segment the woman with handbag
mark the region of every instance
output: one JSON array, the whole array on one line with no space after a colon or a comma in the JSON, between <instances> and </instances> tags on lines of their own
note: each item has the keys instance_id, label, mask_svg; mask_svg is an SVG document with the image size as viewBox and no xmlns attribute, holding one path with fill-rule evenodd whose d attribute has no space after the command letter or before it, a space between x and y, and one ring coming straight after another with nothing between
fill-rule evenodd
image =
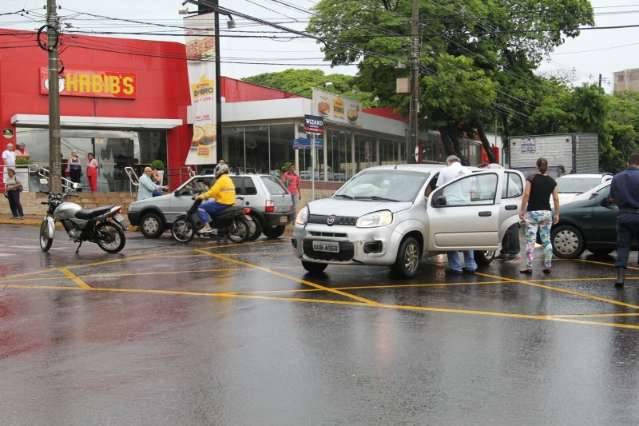
<instances>
[{"instance_id":1,"label":"woman with handbag","mask_svg":"<svg viewBox=\"0 0 639 426\"><path fill-rule=\"evenodd\" d=\"M15 170L12 168L8 168L7 173L8 177L5 183L6 190L5 195L8 198L13 218L18 219L24 219L23 210L20 201L20 193L22 190L22 185L16 178Z\"/></svg>"}]
</instances>

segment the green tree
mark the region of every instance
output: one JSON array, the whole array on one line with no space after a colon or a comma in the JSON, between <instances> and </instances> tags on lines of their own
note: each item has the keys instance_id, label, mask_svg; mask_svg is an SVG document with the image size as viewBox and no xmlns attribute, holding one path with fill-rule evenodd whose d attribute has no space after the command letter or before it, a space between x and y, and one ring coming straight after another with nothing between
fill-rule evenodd
<instances>
[{"instance_id":1,"label":"green tree","mask_svg":"<svg viewBox=\"0 0 639 426\"><path fill-rule=\"evenodd\" d=\"M483 134L483 124L499 117L506 135L511 127L522 127L529 114L536 109L538 97L533 91L541 79L532 73L544 57L567 38L576 36L580 25L593 23L592 8L588 0L448 0L420 0L421 42L420 70L424 77L421 82L423 121L419 125L439 128L449 151L454 148L460 135L475 128ZM310 21L308 31L318 35L324 42L322 47L325 57L334 64L359 63L358 85L362 90L378 96L382 103L392 105L406 113L408 97L394 94L395 77L406 76L406 70L397 67L398 63L408 64L410 0L398 0L395 10L387 10L388 2L381 0L321 0L316 7L317 14Z\"/></svg>"},{"instance_id":2,"label":"green tree","mask_svg":"<svg viewBox=\"0 0 639 426\"><path fill-rule=\"evenodd\" d=\"M361 91L357 85L357 81L355 77L341 74L326 74L320 70L294 69L289 69L279 72L265 73L249 77L242 80L252 83L281 90L310 98L312 95L312 88L318 88L362 101L365 106L371 106L375 104L374 97L371 93Z\"/></svg>"}]
</instances>

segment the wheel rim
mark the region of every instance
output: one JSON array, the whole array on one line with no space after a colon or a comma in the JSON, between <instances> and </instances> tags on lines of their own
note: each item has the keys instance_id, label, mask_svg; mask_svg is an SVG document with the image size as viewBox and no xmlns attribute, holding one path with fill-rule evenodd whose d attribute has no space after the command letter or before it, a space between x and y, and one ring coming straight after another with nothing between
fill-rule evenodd
<instances>
[{"instance_id":1,"label":"wheel rim","mask_svg":"<svg viewBox=\"0 0 639 426\"><path fill-rule=\"evenodd\" d=\"M228 231L228 236L231 241L236 242L242 242L247 238L248 234L248 225L242 222L237 221L233 221L231 225L229 226Z\"/></svg>"},{"instance_id":2,"label":"wheel rim","mask_svg":"<svg viewBox=\"0 0 639 426\"><path fill-rule=\"evenodd\" d=\"M419 249L415 243L409 243L406 248L405 253L405 257L404 267L407 272L412 273L417 269L419 261Z\"/></svg>"},{"instance_id":3,"label":"wheel rim","mask_svg":"<svg viewBox=\"0 0 639 426\"><path fill-rule=\"evenodd\" d=\"M179 241L187 241L192 237L193 229L190 223L184 220L179 220L174 223L173 233L175 238Z\"/></svg>"},{"instance_id":4,"label":"wheel rim","mask_svg":"<svg viewBox=\"0 0 639 426\"><path fill-rule=\"evenodd\" d=\"M483 254L486 260L490 261L491 260L495 257L496 253L496 250L486 250L488 251L484 251Z\"/></svg>"},{"instance_id":5,"label":"wheel rim","mask_svg":"<svg viewBox=\"0 0 639 426\"><path fill-rule=\"evenodd\" d=\"M120 246L121 242L121 236L113 226L109 225L103 227L100 231L100 246L108 250L116 250Z\"/></svg>"},{"instance_id":6,"label":"wheel rim","mask_svg":"<svg viewBox=\"0 0 639 426\"><path fill-rule=\"evenodd\" d=\"M41 234L40 237L40 244L42 249L44 249L47 247L49 240L50 239L43 234Z\"/></svg>"},{"instance_id":7,"label":"wheel rim","mask_svg":"<svg viewBox=\"0 0 639 426\"><path fill-rule=\"evenodd\" d=\"M156 233L159 229L160 225L158 219L154 217L150 217L146 219L145 220L143 224L143 231L147 234L152 234Z\"/></svg>"},{"instance_id":8,"label":"wheel rim","mask_svg":"<svg viewBox=\"0 0 639 426\"><path fill-rule=\"evenodd\" d=\"M566 255L572 255L578 251L580 243L580 239L578 235L573 231L569 230L562 230L556 234L553 241L554 247L559 254Z\"/></svg>"}]
</instances>

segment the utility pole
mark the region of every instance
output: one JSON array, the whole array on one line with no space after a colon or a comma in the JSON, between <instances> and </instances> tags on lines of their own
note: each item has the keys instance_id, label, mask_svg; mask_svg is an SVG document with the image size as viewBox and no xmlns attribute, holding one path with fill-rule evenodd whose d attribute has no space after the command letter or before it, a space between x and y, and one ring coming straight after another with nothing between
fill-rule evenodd
<instances>
[{"instance_id":1,"label":"utility pole","mask_svg":"<svg viewBox=\"0 0 639 426\"><path fill-rule=\"evenodd\" d=\"M406 159L407 163L412 164L416 163L415 156L415 152L416 148L419 144L419 132L418 128L419 110L419 52L420 43L419 30L419 0L412 0L411 29L411 67L410 90L411 95L409 115L409 129L406 147Z\"/></svg>"},{"instance_id":2,"label":"utility pole","mask_svg":"<svg viewBox=\"0 0 639 426\"><path fill-rule=\"evenodd\" d=\"M601 88L602 86L602 75L601 73L599 74L598 87Z\"/></svg>"},{"instance_id":3,"label":"utility pole","mask_svg":"<svg viewBox=\"0 0 639 426\"><path fill-rule=\"evenodd\" d=\"M60 112L59 79L59 62L58 58L59 28L56 0L47 0L47 38L48 60L48 82L49 112L49 188L50 192L59 193L62 191L61 182L61 174L62 170L61 157Z\"/></svg>"}]
</instances>

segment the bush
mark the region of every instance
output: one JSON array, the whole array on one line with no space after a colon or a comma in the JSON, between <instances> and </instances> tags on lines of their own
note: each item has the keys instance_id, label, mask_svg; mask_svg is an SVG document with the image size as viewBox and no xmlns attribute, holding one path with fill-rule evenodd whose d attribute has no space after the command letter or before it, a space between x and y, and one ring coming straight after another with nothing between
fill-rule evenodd
<instances>
[{"instance_id":1,"label":"bush","mask_svg":"<svg viewBox=\"0 0 639 426\"><path fill-rule=\"evenodd\" d=\"M164 170L165 168L164 162L160 160L153 160L151 163L150 167L156 170Z\"/></svg>"},{"instance_id":2,"label":"bush","mask_svg":"<svg viewBox=\"0 0 639 426\"><path fill-rule=\"evenodd\" d=\"M16 166L26 166L28 165L30 161L30 157L28 156L17 156L15 162Z\"/></svg>"}]
</instances>

